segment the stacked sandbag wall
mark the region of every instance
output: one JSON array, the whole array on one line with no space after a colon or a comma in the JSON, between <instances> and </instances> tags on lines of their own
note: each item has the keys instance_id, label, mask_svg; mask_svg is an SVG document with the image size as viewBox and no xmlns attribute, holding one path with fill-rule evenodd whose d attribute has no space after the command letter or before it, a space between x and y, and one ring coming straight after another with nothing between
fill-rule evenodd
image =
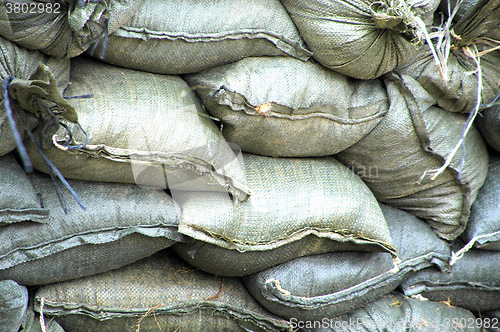
<instances>
[{"instance_id":1,"label":"stacked sandbag wall","mask_svg":"<svg viewBox=\"0 0 500 332\"><path fill-rule=\"evenodd\" d=\"M31 0L23 2L7 1L0 5L0 38L2 91L0 109L0 331L24 332L165 331L493 331L500 330L500 142L499 138L500 62L500 4L499 0L455 1L292 0L210 1Z\"/></svg>"}]
</instances>

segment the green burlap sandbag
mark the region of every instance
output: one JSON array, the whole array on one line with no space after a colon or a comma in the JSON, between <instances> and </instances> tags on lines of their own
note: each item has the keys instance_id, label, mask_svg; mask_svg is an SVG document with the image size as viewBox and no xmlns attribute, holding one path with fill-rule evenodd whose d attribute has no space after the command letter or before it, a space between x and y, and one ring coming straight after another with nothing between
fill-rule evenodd
<instances>
[{"instance_id":1,"label":"green burlap sandbag","mask_svg":"<svg viewBox=\"0 0 500 332\"><path fill-rule=\"evenodd\" d=\"M433 268L424 269L410 276L402 283L401 288L407 296L419 294L433 301L447 301L452 305L461 307L476 311L500 309L500 303L499 299L500 293L500 252L487 250L471 249L464 254L461 258L453 262L451 271L443 272ZM465 245L460 241L455 241L452 247L452 251L457 251Z\"/></svg>"},{"instance_id":2,"label":"green burlap sandbag","mask_svg":"<svg viewBox=\"0 0 500 332\"><path fill-rule=\"evenodd\" d=\"M390 104L389 112L375 129L363 139L351 147L335 156L355 171L372 167L378 171L371 174L359 174L374 193L378 200L389 205L406 210L425 220L431 225L438 235L446 239L454 239L462 233L466 226L471 206L487 174L488 156L485 144L473 125L465 138L465 156L462 147L458 149L450 164L437 177L433 177L457 144L461 138L466 117L462 115L447 112L433 105L434 101L418 83L409 77L404 76L386 81ZM463 157L463 168L459 167Z\"/></svg>"},{"instance_id":3,"label":"green burlap sandbag","mask_svg":"<svg viewBox=\"0 0 500 332\"><path fill-rule=\"evenodd\" d=\"M48 285L39 289L36 293L35 310L44 314L47 319L53 318L68 332L176 331L204 332L209 331L280 331L289 330L289 323L282 319L268 312L257 303L248 292L239 278L223 278L201 272L186 264L172 252L167 250L123 268L103 274L67 282Z\"/></svg>"},{"instance_id":4,"label":"green burlap sandbag","mask_svg":"<svg viewBox=\"0 0 500 332\"><path fill-rule=\"evenodd\" d=\"M490 250L500 250L500 156L497 154L490 154L490 159L488 173L484 184L479 191L477 198L471 208L471 212L468 224L461 238L468 243L478 248Z\"/></svg>"},{"instance_id":5,"label":"green burlap sandbag","mask_svg":"<svg viewBox=\"0 0 500 332\"><path fill-rule=\"evenodd\" d=\"M471 312L466 309L450 306L445 303L441 303L410 298L395 292L369 304L364 307L343 316L332 318L319 322L296 322L291 324L298 327L302 324L305 328L300 331L309 332L357 332L361 331L372 332L383 332L420 331L424 332L441 331L452 331L457 332L461 331L476 332L482 331L481 321L477 320Z\"/></svg>"},{"instance_id":6,"label":"green burlap sandbag","mask_svg":"<svg viewBox=\"0 0 500 332\"><path fill-rule=\"evenodd\" d=\"M11 280L0 280L0 327L2 332L17 332L20 326L28 305L28 292L26 287L22 286Z\"/></svg>"},{"instance_id":7,"label":"green burlap sandbag","mask_svg":"<svg viewBox=\"0 0 500 332\"><path fill-rule=\"evenodd\" d=\"M318 62L331 69L356 78L367 79L375 78L390 71L408 60L415 51L417 45L421 44L423 34L417 21L425 20L433 14L439 3L437 0L413 1L336 0L281 0L297 27L307 46L313 51L313 56Z\"/></svg>"},{"instance_id":8,"label":"green burlap sandbag","mask_svg":"<svg viewBox=\"0 0 500 332\"><path fill-rule=\"evenodd\" d=\"M478 129L486 142L494 149L498 152L500 152L500 106L494 106L482 111L480 116L476 117L475 123Z\"/></svg>"},{"instance_id":9,"label":"green burlap sandbag","mask_svg":"<svg viewBox=\"0 0 500 332\"><path fill-rule=\"evenodd\" d=\"M188 83L197 93L211 114L223 121L223 134L228 141L236 143L243 151L256 154L285 157L303 157L333 155L354 144L366 135L377 125L388 110L387 94L382 82L356 80L330 70L316 63L302 61L288 57L256 57L247 58L235 63L206 70L202 72L184 77Z\"/></svg>"},{"instance_id":10,"label":"green burlap sandbag","mask_svg":"<svg viewBox=\"0 0 500 332\"><path fill-rule=\"evenodd\" d=\"M44 222L47 218L49 214L49 210L42 208L40 202L34 189L28 178L12 154L0 157L0 226L6 225L23 221Z\"/></svg>"},{"instance_id":11,"label":"green burlap sandbag","mask_svg":"<svg viewBox=\"0 0 500 332\"><path fill-rule=\"evenodd\" d=\"M84 58L74 58L72 62L71 83L64 93L68 96L79 96L91 94L90 98L76 98L68 100L78 113L79 121L89 138L87 145L78 149L67 149L63 146L67 138L58 133L50 140L42 140L46 154L66 178L94 181L132 183L151 187L194 190L229 191L238 199L244 200L248 194L243 167L212 121L207 116L194 94L180 77L154 74L116 67ZM26 146L35 168L46 172L45 165L33 142L26 141ZM68 124L75 142L85 143L85 135L75 124Z\"/></svg>"},{"instance_id":12,"label":"green burlap sandbag","mask_svg":"<svg viewBox=\"0 0 500 332\"><path fill-rule=\"evenodd\" d=\"M180 210L177 204L164 191L146 189L133 185L76 181L68 181L88 208L84 211L73 201L68 201L69 211L67 215L62 210L54 185L49 176L35 172L30 178L36 190L40 195L43 206L50 210L50 215L45 224L21 223L0 228L0 279L12 279L24 285L39 285L96 274L120 267L152 254L183 239L177 232Z\"/></svg>"},{"instance_id":13,"label":"green burlap sandbag","mask_svg":"<svg viewBox=\"0 0 500 332\"><path fill-rule=\"evenodd\" d=\"M52 106L56 104L64 104L60 95L68 85L70 64L69 59L57 59L43 54L37 51L31 51L18 46L0 36L0 78L3 82L10 77L16 77L9 85L10 96L14 104L21 104L25 109L16 108L13 114L17 129L22 136L25 131L20 118L20 116L31 130L37 125L36 116L40 113L40 105ZM9 123L4 104L4 93L3 88L0 97L0 157L16 148L16 144L11 127Z\"/></svg>"},{"instance_id":14,"label":"green burlap sandbag","mask_svg":"<svg viewBox=\"0 0 500 332\"><path fill-rule=\"evenodd\" d=\"M89 53L110 63L129 68L164 74L179 74L192 73L208 68L232 62L251 56L292 56L306 61L312 54L305 47L294 24L278 0L226 0L210 1L184 0L158 0L156 1L146 1L130 22L122 26L110 36L107 45L102 41Z\"/></svg>"},{"instance_id":15,"label":"green burlap sandbag","mask_svg":"<svg viewBox=\"0 0 500 332\"><path fill-rule=\"evenodd\" d=\"M478 61L481 68L481 104L487 104L500 94L500 51L483 54L481 52L493 49L500 41L495 41L490 38L486 38L489 30L494 29L500 30L500 0L488 0L477 4L472 8L456 23L449 28L453 31L450 50L441 74L438 69L429 47L424 47L408 62L395 70L402 74L411 76L415 79L436 99L439 106L447 111L454 112L469 113L476 108L478 93Z\"/></svg>"},{"instance_id":16,"label":"green burlap sandbag","mask_svg":"<svg viewBox=\"0 0 500 332\"><path fill-rule=\"evenodd\" d=\"M193 265L208 272L220 275L240 276L261 271L277 264L302 256L340 250L387 251L394 255L395 251L390 234L379 206L371 192L353 172L332 158L274 158L243 154L247 178L253 195L245 203L235 203L228 196L221 193L176 193L173 198L180 203L183 213L178 232L198 240L175 247L176 252Z\"/></svg>"},{"instance_id":17,"label":"green burlap sandbag","mask_svg":"<svg viewBox=\"0 0 500 332\"><path fill-rule=\"evenodd\" d=\"M431 266L436 266L444 270L448 268L448 261L451 254L448 245L437 237L428 225L409 213L385 206L381 206L389 226L394 244L398 251L399 262L395 268L389 253L337 252L298 258L267 270L244 278L245 283L254 297L268 310L288 319L309 320L320 320L326 317L333 317L350 312L395 290L406 275Z\"/></svg>"},{"instance_id":18,"label":"green burlap sandbag","mask_svg":"<svg viewBox=\"0 0 500 332\"><path fill-rule=\"evenodd\" d=\"M26 0L21 2L15 1L3 1L0 5L0 35L26 48L39 50L50 55L60 57L74 57L85 51L95 39L106 33L111 33L118 29L121 25L129 21L138 9L144 0L125 1L119 0L104 1L56 0L47 1L37 0Z\"/></svg>"}]
</instances>

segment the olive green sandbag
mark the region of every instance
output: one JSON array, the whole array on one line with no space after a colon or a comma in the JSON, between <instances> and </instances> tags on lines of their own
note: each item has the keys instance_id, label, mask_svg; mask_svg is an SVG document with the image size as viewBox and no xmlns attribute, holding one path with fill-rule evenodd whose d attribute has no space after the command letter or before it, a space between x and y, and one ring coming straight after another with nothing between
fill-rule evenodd
<instances>
[{"instance_id":1,"label":"olive green sandbag","mask_svg":"<svg viewBox=\"0 0 500 332\"><path fill-rule=\"evenodd\" d=\"M26 0L21 2L13 1L3 1L0 5L0 35L26 48L39 50L47 54L58 57L74 57L85 51L90 45L92 41L104 34L111 33L130 20L132 16L138 9L144 0L123 1L119 0L104 1L56 0L49 1L35 0ZM20 3L22 7L16 7L15 3Z\"/></svg>"},{"instance_id":2,"label":"olive green sandbag","mask_svg":"<svg viewBox=\"0 0 500 332\"><path fill-rule=\"evenodd\" d=\"M473 244L476 248L491 250L500 250L500 155L491 153L488 172L484 185L482 186L474 203L471 208L471 213L467 227L462 235L462 239L468 243Z\"/></svg>"},{"instance_id":3,"label":"olive green sandbag","mask_svg":"<svg viewBox=\"0 0 500 332\"><path fill-rule=\"evenodd\" d=\"M395 71L411 76L415 79L436 99L439 106L447 111L454 112L468 113L476 109L478 96L478 69L476 61L479 61L481 69L481 97L480 104L489 104L500 94L500 51L493 52L480 55L480 52L493 49L497 44L491 42L491 38L486 38L489 30L493 29L500 30L500 0L490 0L486 4L476 5L456 23L449 27L458 38L453 38L451 42L451 49L446 61L446 67L442 69L443 74L440 74L429 47L421 48L413 58ZM476 51L478 55L473 58Z\"/></svg>"},{"instance_id":4,"label":"olive green sandbag","mask_svg":"<svg viewBox=\"0 0 500 332\"><path fill-rule=\"evenodd\" d=\"M4 156L0 157L0 226L3 226L24 221L43 222L46 220L50 211L42 207L35 191L27 176L16 160L13 154L9 154Z\"/></svg>"},{"instance_id":5,"label":"olive green sandbag","mask_svg":"<svg viewBox=\"0 0 500 332\"><path fill-rule=\"evenodd\" d=\"M12 107L19 102L28 109L24 109L17 107L13 113L14 119L16 123L17 131L23 136L25 131L21 121L21 117L30 129L33 129L37 123L35 115L38 110L34 107L40 103L40 99L50 99L53 101L57 94L61 94L67 86L69 82L70 68L70 63L69 59L59 59L45 55L41 52L28 50L15 44L0 36L0 78L3 82L9 77L16 77L10 84L9 92L14 92L10 95ZM4 92L3 88L0 97L0 156L4 155L16 148L13 132L9 123L4 104ZM52 77L56 82L51 82ZM39 67L44 64L47 67Z\"/></svg>"},{"instance_id":6,"label":"olive green sandbag","mask_svg":"<svg viewBox=\"0 0 500 332\"><path fill-rule=\"evenodd\" d=\"M439 4L439 0L413 0L387 1L359 0L281 0L297 27L306 44L313 52L313 57L320 63L329 68L349 76L362 79L372 79L390 71L410 59L418 46L422 44L423 31L416 21L424 21L431 16Z\"/></svg>"},{"instance_id":7,"label":"olive green sandbag","mask_svg":"<svg viewBox=\"0 0 500 332\"><path fill-rule=\"evenodd\" d=\"M41 304L44 300L43 312L47 319L54 319L68 332L176 331L204 332L209 331L289 331L289 323L265 310L252 298L239 278L223 278L202 272L188 265L167 249L155 255L119 269L107 273L72 281L48 285L39 289L35 295L35 310L41 313Z\"/></svg>"},{"instance_id":8,"label":"olive green sandbag","mask_svg":"<svg viewBox=\"0 0 500 332\"><path fill-rule=\"evenodd\" d=\"M142 188L135 185L73 181L69 183L86 206L86 210L81 209L73 199L66 198L69 211L66 215L61 207L54 184L49 176L37 172L29 177L45 208L50 210L50 215L45 224L20 223L0 228L0 279L11 279L23 285L33 286L77 278L103 272L126 265L163 249L182 239L177 230L181 212L178 205L164 191Z\"/></svg>"},{"instance_id":9,"label":"olive green sandbag","mask_svg":"<svg viewBox=\"0 0 500 332\"><path fill-rule=\"evenodd\" d=\"M28 291L26 287L22 286L11 280L0 280L0 327L2 332L16 332L18 331L28 306Z\"/></svg>"},{"instance_id":10,"label":"olive green sandbag","mask_svg":"<svg viewBox=\"0 0 500 332\"><path fill-rule=\"evenodd\" d=\"M118 30L109 36L109 42L100 41L95 48L89 50L90 54L107 62L124 67L162 74L185 74L236 61L251 56L291 56L306 61L312 54L306 49L297 29L281 4L278 0L227 0L209 1L187 0L157 0L155 1L146 1L130 22L121 26Z\"/></svg>"},{"instance_id":11,"label":"olive green sandbag","mask_svg":"<svg viewBox=\"0 0 500 332\"><path fill-rule=\"evenodd\" d=\"M79 122L89 139L86 147L70 150L64 148L65 136L60 134L51 140L43 140L42 145L48 157L66 178L93 181L131 183L150 187L193 190L230 191L238 200L244 200L248 194L243 167L215 125L206 114L194 94L180 77L154 74L116 67L83 57L72 59L71 85L65 91L66 96L79 96L91 94L90 98L74 98L68 100L78 113ZM45 165L33 142L26 141L27 150L36 169L46 171ZM84 133L74 124L68 124L75 141L80 144L85 142Z\"/></svg>"},{"instance_id":12,"label":"olive green sandbag","mask_svg":"<svg viewBox=\"0 0 500 332\"><path fill-rule=\"evenodd\" d=\"M386 80L390 104L389 112L372 132L356 144L335 156L359 174L380 202L408 211L427 221L441 238L454 239L462 233L466 226L471 206L487 174L488 158L486 146L476 128L472 126L465 138L465 156L460 146L450 164L434 179L437 169L443 166L445 160L450 154L461 138L466 116L447 112L436 106L433 98L411 77L401 76ZM360 171L370 166L378 172L360 174ZM460 165L463 156L463 167L460 174Z\"/></svg>"},{"instance_id":13,"label":"olive green sandbag","mask_svg":"<svg viewBox=\"0 0 500 332\"><path fill-rule=\"evenodd\" d=\"M500 268L500 251L496 251L471 249L454 261L450 271L443 272L431 267L426 269L421 270L410 276L400 285L405 295L410 296L420 294L426 298L435 301L449 301L451 305L465 308L470 310L477 311L493 310L500 309ZM464 243L457 240L452 244L452 250L457 254L458 250L464 247Z\"/></svg>"},{"instance_id":14,"label":"olive green sandbag","mask_svg":"<svg viewBox=\"0 0 500 332\"><path fill-rule=\"evenodd\" d=\"M394 244L398 251L399 261L395 267L389 254L377 252L366 253L360 252L335 252L298 258L253 275L244 278L245 283L252 294L260 303L270 311L288 319L311 320L320 320L325 317L333 317L350 312L395 290L406 276L430 266L435 266L442 270L447 270L451 252L446 242L439 239L427 224L407 212L381 205L381 207L388 224Z\"/></svg>"},{"instance_id":15,"label":"olive green sandbag","mask_svg":"<svg viewBox=\"0 0 500 332\"><path fill-rule=\"evenodd\" d=\"M300 330L306 332L357 332L361 331L372 332L394 332L409 331L413 332L452 331L457 332L461 331L476 332L484 331L481 328L481 322L476 320L472 312L462 308L450 306L445 303L441 303L405 297L401 293L395 292L369 304L364 307L343 316L327 319L320 323L308 322L313 327ZM293 326L298 326L303 323L296 322Z\"/></svg>"},{"instance_id":16,"label":"olive green sandbag","mask_svg":"<svg viewBox=\"0 0 500 332\"><path fill-rule=\"evenodd\" d=\"M255 57L243 59L238 62L214 68L184 77L188 83L197 93L210 113L221 120L223 124L223 134L228 141L236 143L243 151L262 155L286 157L305 157L333 155L352 145L368 134L388 111L387 93L381 81L363 81L354 79L327 69L317 63L305 62L289 57ZM264 107L268 107L266 112L258 112Z\"/></svg>"},{"instance_id":17,"label":"olive green sandbag","mask_svg":"<svg viewBox=\"0 0 500 332\"><path fill-rule=\"evenodd\" d=\"M333 251L353 250L370 251L384 251L396 255L390 233L381 210L372 193L354 173L332 158L274 158L244 154L244 161L248 182L253 194L248 201L241 203L233 202L227 194L194 192L176 193L173 197L181 206L183 212L178 231L197 241L176 246L175 250L189 263L205 271L219 275L240 276L257 272L298 257Z\"/></svg>"},{"instance_id":18,"label":"olive green sandbag","mask_svg":"<svg viewBox=\"0 0 500 332\"><path fill-rule=\"evenodd\" d=\"M500 153L500 104L481 111L481 116L476 117L475 123L477 127L484 139L488 144L491 147Z\"/></svg>"}]
</instances>

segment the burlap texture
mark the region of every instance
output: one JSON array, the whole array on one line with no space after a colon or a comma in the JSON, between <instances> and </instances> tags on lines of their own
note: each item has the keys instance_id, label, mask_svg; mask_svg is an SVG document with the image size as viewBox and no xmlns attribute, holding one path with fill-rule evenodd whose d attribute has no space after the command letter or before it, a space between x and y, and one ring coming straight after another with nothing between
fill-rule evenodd
<instances>
[{"instance_id":1,"label":"burlap texture","mask_svg":"<svg viewBox=\"0 0 500 332\"><path fill-rule=\"evenodd\" d=\"M28 305L28 292L26 287L22 286L11 280L0 280L0 326L3 332L18 332L20 326Z\"/></svg>"},{"instance_id":2,"label":"burlap texture","mask_svg":"<svg viewBox=\"0 0 500 332\"><path fill-rule=\"evenodd\" d=\"M229 191L238 199L244 200L249 194L242 165L215 125L208 117L194 94L180 77L154 74L120 68L84 58L74 58L72 62L71 84L65 92L67 96L93 95L89 98L76 98L68 100L78 113L79 122L88 135L89 141L85 147L73 150L65 150L54 147L52 142L43 141L45 152L66 178L107 182L134 183L144 186L162 188L168 187L172 190L198 190ZM43 160L32 142L25 142L35 168L46 171ZM68 124L77 143L86 142L82 132L75 124Z\"/></svg>"},{"instance_id":3,"label":"burlap texture","mask_svg":"<svg viewBox=\"0 0 500 332\"><path fill-rule=\"evenodd\" d=\"M388 110L387 94L383 82L356 80L330 70L316 63L302 61L289 57L255 57L185 76L186 81L197 93L211 114L223 122L223 134L228 141L236 143L245 152L271 156L288 157L300 157L323 156L335 154L354 144L366 135L377 125ZM268 104L270 109L265 113L259 113L256 108Z\"/></svg>"},{"instance_id":4,"label":"burlap texture","mask_svg":"<svg viewBox=\"0 0 500 332\"><path fill-rule=\"evenodd\" d=\"M356 78L365 79L375 78L390 71L408 60L415 51L421 37L421 33L417 27L416 18L420 18L424 20L432 14L439 4L439 1L381 1L377 2L372 0L281 0L293 20L306 44L313 52L313 56L318 62L331 69Z\"/></svg>"},{"instance_id":5,"label":"burlap texture","mask_svg":"<svg viewBox=\"0 0 500 332\"><path fill-rule=\"evenodd\" d=\"M12 279L24 285L39 285L91 275L120 267L152 254L171 245L182 238L177 231L180 209L164 191L146 189L133 185L71 181L70 184L88 208L84 211L72 200L67 200L70 211L66 215L60 205L52 180L46 175L37 173L30 176L35 189L40 195L43 206L51 212L45 224L21 223L0 228L0 279Z\"/></svg>"},{"instance_id":6,"label":"burlap texture","mask_svg":"<svg viewBox=\"0 0 500 332\"><path fill-rule=\"evenodd\" d=\"M406 210L425 220L431 225L438 235L446 239L454 239L462 233L466 226L472 204L487 174L488 155L485 144L474 125L465 138L465 157L460 147L449 165L435 180L430 179L441 166L461 138L466 117L462 115L451 113L434 106L435 102L417 82L409 77L404 76L394 80L387 80L390 109L388 113L376 128L361 141L337 155L339 159L354 170L362 170L372 166L379 172L361 176L378 200L392 206ZM463 156L465 162L459 178L460 165Z\"/></svg>"},{"instance_id":7,"label":"burlap texture","mask_svg":"<svg viewBox=\"0 0 500 332\"><path fill-rule=\"evenodd\" d=\"M289 55L306 61L312 54L306 49L292 21L278 0L225 0L200 2L195 0L162 0L160 1L146 1L130 22L122 26L110 37L106 49L102 50L104 44L102 40L91 54L97 57L104 53L104 60L115 65L146 71L164 74L179 74L192 73L208 68L232 62L251 56L268 56Z\"/></svg>"},{"instance_id":8,"label":"burlap texture","mask_svg":"<svg viewBox=\"0 0 500 332\"><path fill-rule=\"evenodd\" d=\"M165 331L233 331L277 331L286 330L289 325L286 321L266 311L252 298L239 278L223 278L201 272L186 264L170 251L162 251L156 255L114 271L95 276L72 281L45 286L37 291L35 309L40 312L41 299L44 299L44 315L55 318L67 332L91 332L154 331L159 329Z\"/></svg>"}]
</instances>

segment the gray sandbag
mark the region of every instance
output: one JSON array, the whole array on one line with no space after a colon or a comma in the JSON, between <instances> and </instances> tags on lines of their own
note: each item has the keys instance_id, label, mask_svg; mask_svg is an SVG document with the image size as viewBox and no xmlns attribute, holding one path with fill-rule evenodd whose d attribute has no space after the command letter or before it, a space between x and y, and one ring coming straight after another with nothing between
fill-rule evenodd
<instances>
[{"instance_id":1,"label":"gray sandbag","mask_svg":"<svg viewBox=\"0 0 500 332\"><path fill-rule=\"evenodd\" d=\"M422 43L423 32L417 21L424 23L433 13L439 4L438 0L397 1L391 2L387 1L381 2L370 0L281 0L293 20L306 44L313 52L313 57L320 63L329 68L349 76L362 79L372 79L388 72L407 61Z\"/></svg>"},{"instance_id":2,"label":"gray sandbag","mask_svg":"<svg viewBox=\"0 0 500 332\"><path fill-rule=\"evenodd\" d=\"M67 201L69 211L66 215L60 205L53 182L49 176L37 173L30 176L35 189L39 193L43 206L50 210L50 215L45 224L22 223L0 228L0 279L12 279L23 285L39 285L96 274L120 267L152 254L183 239L177 232L180 209L170 196L160 190L147 189L134 185L72 181L68 181L87 207L84 211L73 201Z\"/></svg>"},{"instance_id":3,"label":"gray sandbag","mask_svg":"<svg viewBox=\"0 0 500 332\"><path fill-rule=\"evenodd\" d=\"M262 305L270 311L288 319L309 320L320 320L326 317L333 317L347 313L379 298L395 290L407 274L432 266L447 270L450 251L448 245L437 237L429 226L414 216L406 212L382 205L382 209L390 229L394 244L398 251L399 261L395 267L389 253L337 252L298 258L267 270L244 278L245 283L252 294Z\"/></svg>"},{"instance_id":4,"label":"gray sandbag","mask_svg":"<svg viewBox=\"0 0 500 332\"><path fill-rule=\"evenodd\" d=\"M488 145L494 149L498 152L500 152L500 106L494 106L482 111L480 116L477 117L475 121L477 127L484 139L488 144Z\"/></svg>"},{"instance_id":5,"label":"gray sandbag","mask_svg":"<svg viewBox=\"0 0 500 332\"><path fill-rule=\"evenodd\" d=\"M117 0L105 1L101 0L93 1L67 0L44 1L38 0L27 0L22 2L10 1L2 2L0 6L0 35L26 48L38 50L50 55L58 57L74 57L84 52L94 40L104 34L111 33L118 29L121 25L129 21L138 9L144 0L124 1Z\"/></svg>"},{"instance_id":6,"label":"gray sandbag","mask_svg":"<svg viewBox=\"0 0 500 332\"><path fill-rule=\"evenodd\" d=\"M441 303L405 297L399 293L393 293L377 300L355 311L345 315L325 320L322 322L291 322L295 326L303 325L305 326L309 325L313 328L307 328L300 330L306 332L356 332L363 331L376 332L425 331L429 332L434 331L462 331L477 332L481 331L481 324L474 316L471 312L465 309L451 306Z\"/></svg>"},{"instance_id":7,"label":"gray sandbag","mask_svg":"<svg viewBox=\"0 0 500 332\"><path fill-rule=\"evenodd\" d=\"M478 92L478 68L475 61L479 61L481 69L481 100L479 104L487 104L500 94L500 51L483 54L480 53L491 51L497 44L491 42L491 38L486 38L489 30L494 28L499 31L500 17L500 0L489 0L487 4L483 4L478 7L473 7L461 20L449 27L458 38L452 38L450 50L441 74L438 69L429 47L425 47L419 50L411 60L396 69L398 73L411 76L415 79L436 99L439 106L448 111L466 113L472 112L477 106Z\"/></svg>"},{"instance_id":8,"label":"gray sandbag","mask_svg":"<svg viewBox=\"0 0 500 332\"><path fill-rule=\"evenodd\" d=\"M16 123L17 130L22 137L25 131L20 118L22 119L31 130L36 126L37 122L36 116L38 112L37 106L48 98L53 101L57 93L61 94L68 85L70 72L70 63L69 59L59 59L45 55L41 52L28 50L0 37L0 77L2 84L10 77L16 77L9 86L9 91L14 94L10 96L12 105L20 103L27 109L17 107L13 113L13 116ZM11 127L8 120L4 103L4 89L0 96L0 156L4 155L16 148L16 144ZM48 67L44 73L39 65L44 65ZM34 92L32 87L39 87L38 91ZM55 79L55 84L50 82L51 78ZM34 96L38 98L31 98Z\"/></svg>"},{"instance_id":9,"label":"gray sandbag","mask_svg":"<svg viewBox=\"0 0 500 332\"><path fill-rule=\"evenodd\" d=\"M122 26L115 32L109 36L109 42L99 41L94 49L89 49L90 54L112 64L134 69L163 74L181 74L192 73L216 66L236 61L251 56L291 56L306 61L312 54L304 45L295 26L279 0L223 0L202 2L194 0L158 0L156 1L146 1L130 22Z\"/></svg>"},{"instance_id":10,"label":"gray sandbag","mask_svg":"<svg viewBox=\"0 0 500 332\"><path fill-rule=\"evenodd\" d=\"M28 291L26 287L19 285L14 281L10 280L0 280L0 327L2 332L16 332L18 331L28 306Z\"/></svg>"},{"instance_id":11,"label":"gray sandbag","mask_svg":"<svg viewBox=\"0 0 500 332\"><path fill-rule=\"evenodd\" d=\"M500 156L497 154L490 154L490 159L487 177L484 184L479 191L476 200L472 206L470 215L467 227L462 235L462 239L470 245L474 245L477 248L491 250L500 250Z\"/></svg>"},{"instance_id":12,"label":"gray sandbag","mask_svg":"<svg viewBox=\"0 0 500 332\"><path fill-rule=\"evenodd\" d=\"M434 268L428 268L420 271L410 276L402 283L401 287L405 295L409 296L420 294L426 298L435 301L448 301L453 305L476 311L500 309L500 271L498 268L500 265L500 251L493 251L472 249L465 253L462 257L454 262L452 261L452 269L446 272L440 271ZM464 246L462 241L455 241L452 251L456 251Z\"/></svg>"},{"instance_id":13,"label":"gray sandbag","mask_svg":"<svg viewBox=\"0 0 500 332\"><path fill-rule=\"evenodd\" d=\"M40 202L34 189L27 176L16 160L13 154L10 154L0 157L0 226L4 226L10 224L24 221L43 222L46 220L49 214L49 210L41 207Z\"/></svg>"},{"instance_id":14,"label":"gray sandbag","mask_svg":"<svg viewBox=\"0 0 500 332\"><path fill-rule=\"evenodd\" d=\"M230 276L242 276L264 270L274 265L302 256L342 250L387 251L389 257L396 254L384 217L374 196L360 179L350 170L332 158L274 158L244 154L244 160L247 177L253 195L244 203L234 203L227 194L194 192L177 193L173 197L180 205L183 212L178 232L196 240L175 247L176 252L190 264L202 270L219 275Z\"/></svg>"},{"instance_id":15,"label":"gray sandbag","mask_svg":"<svg viewBox=\"0 0 500 332\"><path fill-rule=\"evenodd\" d=\"M37 291L35 297L35 310L41 313L41 302L44 301L43 314L48 318L53 318L68 332L85 332L160 331L232 331L279 331L288 330L289 323L265 310L252 298L239 278L223 278L202 272L188 265L167 249L155 255L119 269L103 274L71 281L44 286Z\"/></svg>"},{"instance_id":16,"label":"gray sandbag","mask_svg":"<svg viewBox=\"0 0 500 332\"><path fill-rule=\"evenodd\" d=\"M487 174L488 156L486 146L476 128L472 126L465 138L465 154L460 146L451 161L438 176L434 177L461 138L466 117L464 115L451 113L434 106L435 101L416 81L407 76L399 76L386 80L390 104L389 112L372 132L353 146L336 155L338 159L358 173L375 195L380 202L408 211L427 221L441 238L452 239L458 237L465 229L471 206ZM378 172L360 174L363 170L371 167Z\"/></svg>"},{"instance_id":17,"label":"gray sandbag","mask_svg":"<svg viewBox=\"0 0 500 332\"><path fill-rule=\"evenodd\" d=\"M135 183L142 186L180 190L230 191L238 200L244 200L249 195L242 164L215 125L207 115L189 87L180 77L154 74L116 67L86 58L79 57L72 59L71 83L64 93L68 96L83 96L91 94L90 98L74 98L68 100L78 113L79 123L88 136L88 143L82 130L76 124L68 124L76 145L81 147L74 149L65 148L68 138L59 130L51 140L43 140L41 144L47 156L66 178L93 181L128 183ZM45 164L33 141L26 141L26 147L36 169L47 172Z\"/></svg>"},{"instance_id":18,"label":"gray sandbag","mask_svg":"<svg viewBox=\"0 0 500 332\"><path fill-rule=\"evenodd\" d=\"M228 141L236 143L243 151L263 155L285 157L306 157L331 155L337 153L354 144L366 135L377 125L388 110L387 94L383 82L356 80L330 70L316 63L302 61L289 57L257 57L243 59L238 62L210 69L183 77L197 93L210 113L221 120L223 124L223 134Z\"/></svg>"}]
</instances>

